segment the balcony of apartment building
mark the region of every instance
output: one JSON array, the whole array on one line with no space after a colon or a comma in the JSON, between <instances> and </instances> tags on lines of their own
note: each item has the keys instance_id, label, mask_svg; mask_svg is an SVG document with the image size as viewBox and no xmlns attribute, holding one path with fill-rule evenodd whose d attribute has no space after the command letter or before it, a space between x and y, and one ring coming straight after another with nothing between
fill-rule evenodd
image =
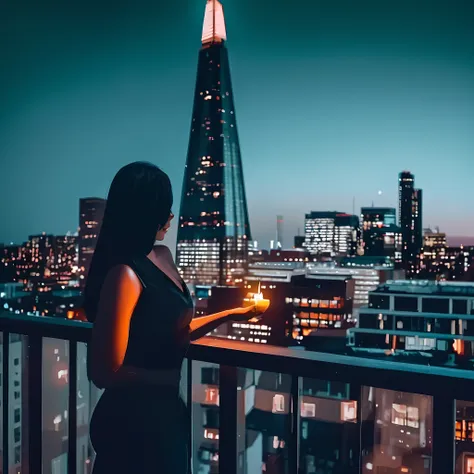
<instances>
[{"instance_id":1,"label":"balcony of apartment building","mask_svg":"<svg viewBox=\"0 0 474 474\"><path fill-rule=\"evenodd\" d=\"M471 371L384 361L298 350L224 339L204 338L192 344L183 367L181 392L190 413L192 440L188 454L195 474L207 473L236 474L357 474L447 474L474 473L474 375ZM3 473L40 474L86 474L91 472L94 456L88 437L89 418L101 393L86 378L86 346L92 329L89 323L61 318L30 316L4 310L0 315L1 347L1 468Z\"/></svg>"}]
</instances>

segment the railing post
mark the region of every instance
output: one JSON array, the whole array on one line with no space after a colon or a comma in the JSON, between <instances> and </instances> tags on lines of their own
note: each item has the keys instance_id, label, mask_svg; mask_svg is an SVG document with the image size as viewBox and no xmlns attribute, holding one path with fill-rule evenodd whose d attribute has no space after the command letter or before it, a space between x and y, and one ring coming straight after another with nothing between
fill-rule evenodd
<instances>
[{"instance_id":1,"label":"railing post","mask_svg":"<svg viewBox=\"0 0 474 474\"><path fill-rule=\"evenodd\" d=\"M28 409L29 419L28 441L29 447L29 474L42 473L42 406L43 386L42 382L43 376L43 350L42 337L37 335L28 335L28 342L29 347L28 354L28 401L29 411Z\"/></svg>"},{"instance_id":2,"label":"railing post","mask_svg":"<svg viewBox=\"0 0 474 474\"><path fill-rule=\"evenodd\" d=\"M71 340L69 343L69 404L68 427L68 474L76 474L77 468L77 342Z\"/></svg>"},{"instance_id":3,"label":"railing post","mask_svg":"<svg viewBox=\"0 0 474 474\"><path fill-rule=\"evenodd\" d=\"M2 407L3 421L2 432L3 438L2 442L3 456L2 466L3 468L3 473L7 474L9 471L9 434L10 429L9 420L9 380L10 376L9 371L9 362L10 336L9 332L5 331L3 333L2 360L2 387L3 403Z\"/></svg>"},{"instance_id":4,"label":"railing post","mask_svg":"<svg viewBox=\"0 0 474 474\"><path fill-rule=\"evenodd\" d=\"M433 397L433 423L432 474L453 474L455 463L455 432L456 410L456 403L455 399L441 395Z\"/></svg>"},{"instance_id":5,"label":"railing post","mask_svg":"<svg viewBox=\"0 0 474 474\"><path fill-rule=\"evenodd\" d=\"M220 402L219 409L219 474L238 474L238 453L237 449L238 425L237 400L237 367L225 366L221 365L219 375L220 379L219 398Z\"/></svg>"},{"instance_id":6,"label":"railing post","mask_svg":"<svg viewBox=\"0 0 474 474\"><path fill-rule=\"evenodd\" d=\"M290 417L291 421L289 447L289 474L299 474L299 458L300 424L300 416L301 412L300 407L301 379L297 376L291 376L291 387L290 400L291 406Z\"/></svg>"},{"instance_id":7,"label":"railing post","mask_svg":"<svg viewBox=\"0 0 474 474\"><path fill-rule=\"evenodd\" d=\"M189 472L191 473L193 469L193 372L192 374L193 367L193 363L192 359L188 358L187 361L187 388L186 386L187 394L187 408L189 425L188 428L189 435L188 442L188 460Z\"/></svg>"}]
</instances>

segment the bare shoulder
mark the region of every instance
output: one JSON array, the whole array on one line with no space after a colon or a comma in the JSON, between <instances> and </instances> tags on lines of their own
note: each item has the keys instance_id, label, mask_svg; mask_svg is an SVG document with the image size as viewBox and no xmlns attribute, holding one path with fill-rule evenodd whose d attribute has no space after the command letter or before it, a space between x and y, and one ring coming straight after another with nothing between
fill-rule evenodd
<instances>
[{"instance_id":1,"label":"bare shoulder","mask_svg":"<svg viewBox=\"0 0 474 474\"><path fill-rule=\"evenodd\" d=\"M121 264L115 266L110 269L105 279L103 288L110 291L123 290L141 293L141 284L139 279L135 273L132 268L125 264Z\"/></svg>"}]
</instances>

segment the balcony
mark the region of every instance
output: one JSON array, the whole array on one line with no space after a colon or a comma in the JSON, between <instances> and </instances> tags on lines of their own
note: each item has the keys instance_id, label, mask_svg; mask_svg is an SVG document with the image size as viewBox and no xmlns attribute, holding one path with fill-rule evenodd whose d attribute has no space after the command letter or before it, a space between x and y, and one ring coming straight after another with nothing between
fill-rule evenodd
<instances>
[{"instance_id":1,"label":"balcony","mask_svg":"<svg viewBox=\"0 0 474 474\"><path fill-rule=\"evenodd\" d=\"M183 368L182 393L191 414L192 445L189 453L195 473L256 474L260 472L275 474L383 473L442 474L474 472L474 456L469 451L474 452L474 425L467 416L474 402L474 375L471 371L374 360L273 347L220 339L204 338L192 345ZM12 474L86 474L92 471L93 453L88 441L88 422L100 392L88 382L86 374L86 346L91 330L91 324L66 319L19 315L4 311L0 315L0 330L2 334L1 368L2 472Z\"/></svg>"}]
</instances>

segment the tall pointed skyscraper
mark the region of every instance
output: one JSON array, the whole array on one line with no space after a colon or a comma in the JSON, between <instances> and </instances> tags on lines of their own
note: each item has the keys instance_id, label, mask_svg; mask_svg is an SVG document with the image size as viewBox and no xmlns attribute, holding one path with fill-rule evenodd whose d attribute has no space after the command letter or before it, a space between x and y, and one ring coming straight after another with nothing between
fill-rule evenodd
<instances>
[{"instance_id":1,"label":"tall pointed skyscraper","mask_svg":"<svg viewBox=\"0 0 474 474\"><path fill-rule=\"evenodd\" d=\"M186 283L228 285L241 283L248 266L248 242L251 238L240 150L226 41L226 31L222 5L218 0L207 0L202 36L202 45L199 55L197 76L190 136L181 202L176 254L178 267Z\"/></svg>"}]
</instances>

